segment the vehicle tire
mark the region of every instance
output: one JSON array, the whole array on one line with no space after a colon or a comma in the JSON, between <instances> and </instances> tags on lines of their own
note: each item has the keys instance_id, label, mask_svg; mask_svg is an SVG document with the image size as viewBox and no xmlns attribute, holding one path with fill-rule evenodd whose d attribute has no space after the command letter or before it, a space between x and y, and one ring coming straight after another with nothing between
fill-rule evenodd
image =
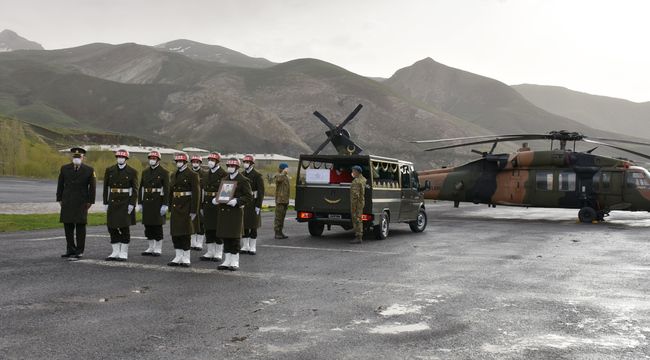
<instances>
[{"instance_id":1,"label":"vehicle tire","mask_svg":"<svg viewBox=\"0 0 650 360\"><path fill-rule=\"evenodd\" d=\"M308 229L311 236L315 237L319 237L323 235L325 225L322 223L315 222L313 221L309 221L308 224Z\"/></svg>"},{"instance_id":2,"label":"vehicle tire","mask_svg":"<svg viewBox=\"0 0 650 360\"><path fill-rule=\"evenodd\" d=\"M376 226L375 224L373 231L374 231L375 238L378 240L383 240L387 238L388 237L389 229L389 216L387 212L383 212L379 218L379 222Z\"/></svg>"},{"instance_id":3,"label":"vehicle tire","mask_svg":"<svg viewBox=\"0 0 650 360\"><path fill-rule=\"evenodd\" d=\"M423 232L425 229L427 225L427 217L426 213L424 209L420 209L418 212L416 220L409 222L409 226L413 232L418 233Z\"/></svg>"},{"instance_id":4,"label":"vehicle tire","mask_svg":"<svg viewBox=\"0 0 650 360\"><path fill-rule=\"evenodd\" d=\"M591 223L595 220L597 219L597 214L595 210L593 208L589 207L584 207L579 210L578 217L579 217L579 221L585 223Z\"/></svg>"}]
</instances>

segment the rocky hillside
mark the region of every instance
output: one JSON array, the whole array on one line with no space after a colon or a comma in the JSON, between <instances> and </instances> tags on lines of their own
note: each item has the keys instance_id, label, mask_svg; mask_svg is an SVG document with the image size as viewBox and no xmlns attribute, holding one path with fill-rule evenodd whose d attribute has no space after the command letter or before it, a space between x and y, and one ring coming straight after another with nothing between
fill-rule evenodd
<instances>
[{"instance_id":1,"label":"rocky hillside","mask_svg":"<svg viewBox=\"0 0 650 360\"><path fill-rule=\"evenodd\" d=\"M603 130L621 133L630 136L650 138L650 102L638 103L610 97L593 95L575 91L563 87L524 84L511 86L533 104L549 112L573 119L589 126Z\"/></svg>"},{"instance_id":2,"label":"rocky hillside","mask_svg":"<svg viewBox=\"0 0 650 360\"><path fill-rule=\"evenodd\" d=\"M20 36L16 33L10 30L6 29L0 32L0 52L5 52L19 50L43 50L43 47L38 43L31 41Z\"/></svg>"},{"instance_id":3,"label":"rocky hillside","mask_svg":"<svg viewBox=\"0 0 650 360\"><path fill-rule=\"evenodd\" d=\"M227 65L254 68L267 68L276 64L264 58L258 58L250 57L242 53L217 45L210 45L184 39L179 39L155 46L158 49L181 54L193 59L215 62Z\"/></svg>"}]
</instances>

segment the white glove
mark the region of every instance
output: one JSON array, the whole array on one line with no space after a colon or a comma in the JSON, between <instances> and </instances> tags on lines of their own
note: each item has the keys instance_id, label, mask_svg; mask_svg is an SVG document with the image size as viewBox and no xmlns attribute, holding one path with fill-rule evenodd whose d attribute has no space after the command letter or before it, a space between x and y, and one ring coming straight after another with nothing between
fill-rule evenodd
<instances>
[{"instance_id":1,"label":"white glove","mask_svg":"<svg viewBox=\"0 0 650 360\"><path fill-rule=\"evenodd\" d=\"M103 208L104 212L107 212L109 206L107 205L109 204L103 204Z\"/></svg>"},{"instance_id":2,"label":"white glove","mask_svg":"<svg viewBox=\"0 0 650 360\"><path fill-rule=\"evenodd\" d=\"M190 213L190 217L193 222L196 216L196 213Z\"/></svg>"},{"instance_id":3,"label":"white glove","mask_svg":"<svg viewBox=\"0 0 650 360\"><path fill-rule=\"evenodd\" d=\"M234 198L227 202L228 207L229 206L234 207L237 205L237 200L238 199Z\"/></svg>"},{"instance_id":4,"label":"white glove","mask_svg":"<svg viewBox=\"0 0 650 360\"><path fill-rule=\"evenodd\" d=\"M138 204L136 208L136 212L140 212L141 214L142 210L142 204Z\"/></svg>"},{"instance_id":5,"label":"white glove","mask_svg":"<svg viewBox=\"0 0 650 360\"><path fill-rule=\"evenodd\" d=\"M218 198L214 197L211 202L212 202L212 204L216 206L217 205L218 205L217 199Z\"/></svg>"},{"instance_id":6,"label":"white glove","mask_svg":"<svg viewBox=\"0 0 650 360\"><path fill-rule=\"evenodd\" d=\"M259 207L255 207L255 211L257 215L259 215L261 210Z\"/></svg>"},{"instance_id":7,"label":"white glove","mask_svg":"<svg viewBox=\"0 0 650 360\"><path fill-rule=\"evenodd\" d=\"M129 204L128 207L128 214L131 214L133 212L134 208L134 206Z\"/></svg>"},{"instance_id":8,"label":"white glove","mask_svg":"<svg viewBox=\"0 0 650 360\"><path fill-rule=\"evenodd\" d=\"M166 205L162 205L160 209L160 214L161 216L165 216L168 210L168 206Z\"/></svg>"},{"instance_id":9,"label":"white glove","mask_svg":"<svg viewBox=\"0 0 650 360\"><path fill-rule=\"evenodd\" d=\"M200 215L203 216L204 216L204 210L202 209L200 209Z\"/></svg>"}]
</instances>

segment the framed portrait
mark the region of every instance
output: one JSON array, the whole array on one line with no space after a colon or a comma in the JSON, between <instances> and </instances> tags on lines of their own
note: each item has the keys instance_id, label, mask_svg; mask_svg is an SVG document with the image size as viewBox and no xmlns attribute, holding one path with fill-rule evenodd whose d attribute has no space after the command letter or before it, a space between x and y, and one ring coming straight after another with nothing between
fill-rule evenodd
<instances>
[{"instance_id":1,"label":"framed portrait","mask_svg":"<svg viewBox=\"0 0 650 360\"><path fill-rule=\"evenodd\" d=\"M226 203L234 198L237 185L237 181L232 181L226 180L221 182L220 187L218 192L217 201L219 203Z\"/></svg>"}]
</instances>

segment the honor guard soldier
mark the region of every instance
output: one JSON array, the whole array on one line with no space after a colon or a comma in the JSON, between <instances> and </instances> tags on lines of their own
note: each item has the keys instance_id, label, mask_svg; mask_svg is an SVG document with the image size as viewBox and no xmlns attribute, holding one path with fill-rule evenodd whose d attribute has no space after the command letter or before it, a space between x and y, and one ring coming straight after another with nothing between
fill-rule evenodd
<instances>
[{"instance_id":1,"label":"honor guard soldier","mask_svg":"<svg viewBox=\"0 0 650 360\"><path fill-rule=\"evenodd\" d=\"M226 181L235 182L234 193L228 201L224 203L220 203L217 198L213 199L213 204L217 204L217 225L216 236L224 240L224 246L225 260L217 269L236 271L239 267L239 254L243 229L244 207L253 201L253 199L250 183L243 175L238 172L240 165L240 161L235 158L231 158L226 162L227 170L227 177L223 178L221 188L223 188ZM219 198L222 195L220 191Z\"/></svg>"},{"instance_id":2,"label":"honor guard soldier","mask_svg":"<svg viewBox=\"0 0 650 360\"><path fill-rule=\"evenodd\" d=\"M142 173L139 194L139 209L142 215L142 222L145 228L145 236L148 241L148 248L141 254L144 256L155 256L157 257L161 255L163 235L163 226L166 222L166 214L168 210L169 198L169 171L160 165L161 157L159 151L151 151L148 155L149 166Z\"/></svg>"},{"instance_id":3,"label":"honor guard soldier","mask_svg":"<svg viewBox=\"0 0 650 360\"><path fill-rule=\"evenodd\" d=\"M223 239L216 237L217 221L217 206L212 201L217 195L222 179L227 175L226 171L222 169L219 163L221 156L218 152L211 152L208 157L208 170L204 177L202 185L203 195L203 199L201 211L203 219L203 223L205 231L205 237L207 252L199 258L200 260L207 261L221 261L223 250Z\"/></svg>"},{"instance_id":4,"label":"honor guard soldier","mask_svg":"<svg viewBox=\"0 0 650 360\"><path fill-rule=\"evenodd\" d=\"M95 201L96 187L96 179L95 172L93 168L84 164L83 161L86 151L80 147L75 147L70 150L72 154L72 162L61 167L57 186L56 199L60 206L60 222L64 224L65 235L66 239L66 252L61 256L65 258L82 258L85 245L87 217L88 210ZM75 241L75 230L76 232L76 244Z\"/></svg>"},{"instance_id":5,"label":"honor guard soldier","mask_svg":"<svg viewBox=\"0 0 650 360\"><path fill-rule=\"evenodd\" d=\"M191 250L195 250L200 251L203 245L205 231L203 223L202 217L199 213L193 221L193 225L194 233L192 236L191 245ZM203 178L205 174L201 167L202 163L202 157L194 154L191 158L191 170L197 174L199 178L200 184L201 189L202 185ZM202 197L199 202L202 203Z\"/></svg>"},{"instance_id":6,"label":"honor guard soldier","mask_svg":"<svg viewBox=\"0 0 650 360\"><path fill-rule=\"evenodd\" d=\"M288 209L290 194L290 181L288 175L288 164L284 163L279 164L278 173L274 177L276 187L275 192L275 216L274 225L275 239L284 239L289 238L283 232L283 228L287 210Z\"/></svg>"},{"instance_id":7,"label":"honor guard soldier","mask_svg":"<svg viewBox=\"0 0 650 360\"><path fill-rule=\"evenodd\" d=\"M193 220L198 216L200 193L199 179L197 173L188 169L188 156L184 153L175 154L175 160L177 169L172 175L170 181L170 203L171 207L170 226L170 231L175 251L175 257L167 264L170 266L177 266L190 267L190 259L191 237L193 233Z\"/></svg>"},{"instance_id":8,"label":"honor guard soldier","mask_svg":"<svg viewBox=\"0 0 650 360\"><path fill-rule=\"evenodd\" d=\"M365 203L365 193L366 179L362 174L362 168L358 165L352 166L352 175L353 179L350 188L350 195L351 217L353 228L355 232L355 239L349 243L361 243L363 235L363 225L362 216Z\"/></svg>"},{"instance_id":9,"label":"honor guard soldier","mask_svg":"<svg viewBox=\"0 0 650 360\"><path fill-rule=\"evenodd\" d=\"M128 249L130 241L130 226L136 224L135 208L138 196L138 182L136 170L127 165L126 161L129 157L128 151L122 149L115 151L115 155L117 164L107 168L104 176L103 201L107 208L107 225L111 240L112 252L107 258L108 261L126 261L128 258Z\"/></svg>"},{"instance_id":10,"label":"honor guard soldier","mask_svg":"<svg viewBox=\"0 0 650 360\"><path fill-rule=\"evenodd\" d=\"M261 211L265 190L263 175L254 168L255 160L252 155L245 155L242 162L244 170L242 174L249 180L253 196L253 201L245 206L244 211L244 231L242 241L242 247L240 253L255 255L256 251L257 229L261 227Z\"/></svg>"}]
</instances>

